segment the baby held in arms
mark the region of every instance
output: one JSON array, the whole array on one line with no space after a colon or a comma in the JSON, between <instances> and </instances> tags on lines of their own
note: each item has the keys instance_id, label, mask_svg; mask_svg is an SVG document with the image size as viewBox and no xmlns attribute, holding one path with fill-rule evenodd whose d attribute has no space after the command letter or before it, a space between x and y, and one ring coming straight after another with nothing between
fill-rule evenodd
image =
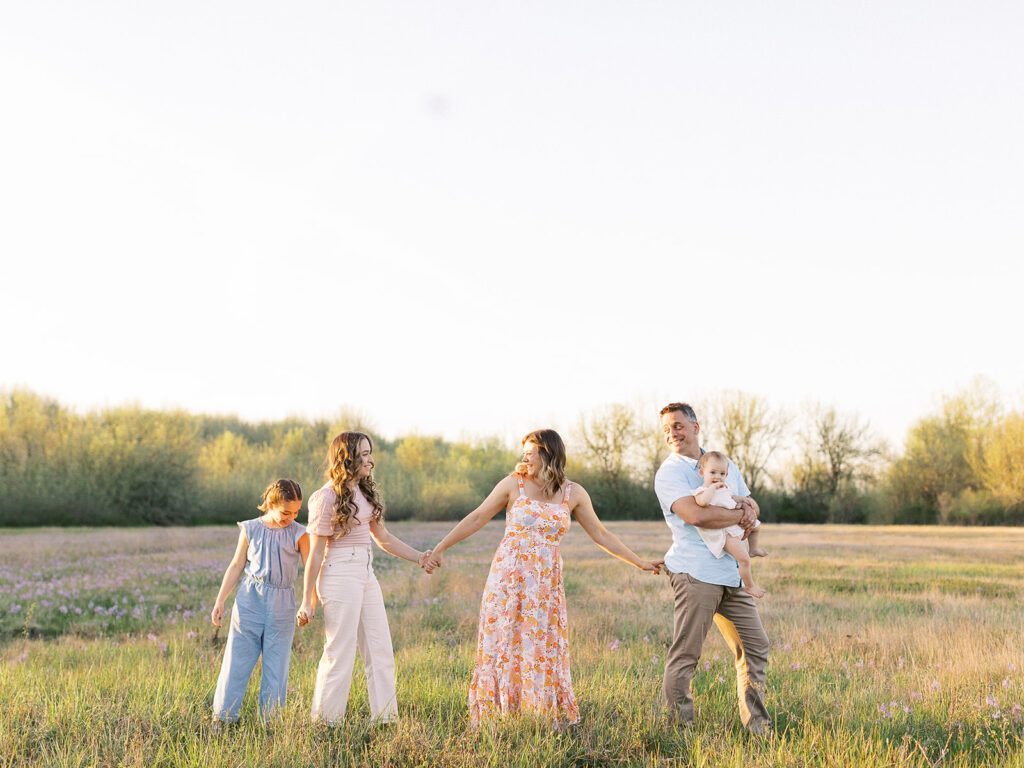
<instances>
[{"instance_id":1,"label":"baby held in arms","mask_svg":"<svg viewBox=\"0 0 1024 768\"><path fill-rule=\"evenodd\" d=\"M722 557L724 551L736 559L743 584L747 592L756 598L761 598L767 593L753 582L750 558L767 556L767 551L759 546L759 521L755 521L755 527L748 536L749 552L743 541L744 530L738 524L719 529L697 527L698 533L716 559ZM733 490L726 484L729 462L725 455L717 451L711 451L702 454L697 467L703 480L703 486L692 493L700 507L714 506L732 509L738 507L733 497Z\"/></svg>"}]
</instances>

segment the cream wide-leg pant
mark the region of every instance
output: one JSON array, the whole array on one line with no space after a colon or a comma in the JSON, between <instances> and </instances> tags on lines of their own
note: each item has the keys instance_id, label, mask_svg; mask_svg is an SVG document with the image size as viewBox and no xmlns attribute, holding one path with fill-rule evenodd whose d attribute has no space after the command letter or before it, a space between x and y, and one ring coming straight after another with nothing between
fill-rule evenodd
<instances>
[{"instance_id":1,"label":"cream wide-leg pant","mask_svg":"<svg viewBox=\"0 0 1024 768\"><path fill-rule=\"evenodd\" d=\"M372 548L367 546L330 547L323 564L318 582L318 590L322 604L326 638L323 653L318 667L311 711L312 718L322 720L329 724L338 724L344 719L350 690L355 655L357 646L363 663L367 681L371 717L384 723L398 718L395 690L395 668L392 643L381 590L372 568Z\"/></svg>"}]
</instances>

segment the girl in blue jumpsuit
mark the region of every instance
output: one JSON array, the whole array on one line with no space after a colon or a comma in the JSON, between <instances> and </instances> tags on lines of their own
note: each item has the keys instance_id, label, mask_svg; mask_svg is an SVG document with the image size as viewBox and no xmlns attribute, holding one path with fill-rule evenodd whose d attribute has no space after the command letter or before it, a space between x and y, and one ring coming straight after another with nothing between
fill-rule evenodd
<instances>
[{"instance_id":1,"label":"girl in blue jumpsuit","mask_svg":"<svg viewBox=\"0 0 1024 768\"><path fill-rule=\"evenodd\" d=\"M221 626L225 600L237 583L238 589L231 616L230 628L213 704L214 721L235 722L255 664L262 653L262 675L259 697L259 710L264 720L285 701L292 640L295 628L296 599L294 589L300 558L305 562L309 553L308 537L303 526L295 522L302 500L301 488L294 481L283 479L271 484L264 493L262 503L258 508L265 513L259 518L237 523L241 529L234 557L226 570L211 616L213 624Z\"/></svg>"}]
</instances>

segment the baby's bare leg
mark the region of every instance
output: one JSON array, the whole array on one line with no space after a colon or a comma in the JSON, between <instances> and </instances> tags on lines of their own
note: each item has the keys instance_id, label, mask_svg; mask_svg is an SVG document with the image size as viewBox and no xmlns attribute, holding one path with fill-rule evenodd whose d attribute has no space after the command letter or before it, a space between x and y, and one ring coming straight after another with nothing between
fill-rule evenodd
<instances>
[{"instance_id":1,"label":"baby's bare leg","mask_svg":"<svg viewBox=\"0 0 1024 768\"><path fill-rule=\"evenodd\" d=\"M768 554L766 550L759 545L759 538L760 526L751 531L747 538L748 549L750 557L766 557Z\"/></svg>"},{"instance_id":2,"label":"baby's bare leg","mask_svg":"<svg viewBox=\"0 0 1024 768\"><path fill-rule=\"evenodd\" d=\"M756 598L761 598L767 593L756 585L753 580L751 568L751 559L742 541L738 538L727 535L724 550L734 557L738 561L740 577L747 592Z\"/></svg>"}]
</instances>

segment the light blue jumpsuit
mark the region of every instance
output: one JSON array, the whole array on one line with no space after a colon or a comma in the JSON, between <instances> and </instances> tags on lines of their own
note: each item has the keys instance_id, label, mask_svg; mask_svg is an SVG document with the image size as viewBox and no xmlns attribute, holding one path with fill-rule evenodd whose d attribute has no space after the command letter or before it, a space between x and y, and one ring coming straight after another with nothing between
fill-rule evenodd
<instances>
[{"instance_id":1,"label":"light blue jumpsuit","mask_svg":"<svg viewBox=\"0 0 1024 768\"><path fill-rule=\"evenodd\" d=\"M240 707L254 667L261 654L263 658L259 702L261 716L265 721L274 709L285 702L292 641L295 630L296 599L294 586L300 560L298 543L306 528L293 521L285 528L268 528L259 518L238 523L248 539L247 561L243 577L240 581L232 611L230 628L213 704L215 719L232 722L238 719Z\"/></svg>"}]
</instances>

